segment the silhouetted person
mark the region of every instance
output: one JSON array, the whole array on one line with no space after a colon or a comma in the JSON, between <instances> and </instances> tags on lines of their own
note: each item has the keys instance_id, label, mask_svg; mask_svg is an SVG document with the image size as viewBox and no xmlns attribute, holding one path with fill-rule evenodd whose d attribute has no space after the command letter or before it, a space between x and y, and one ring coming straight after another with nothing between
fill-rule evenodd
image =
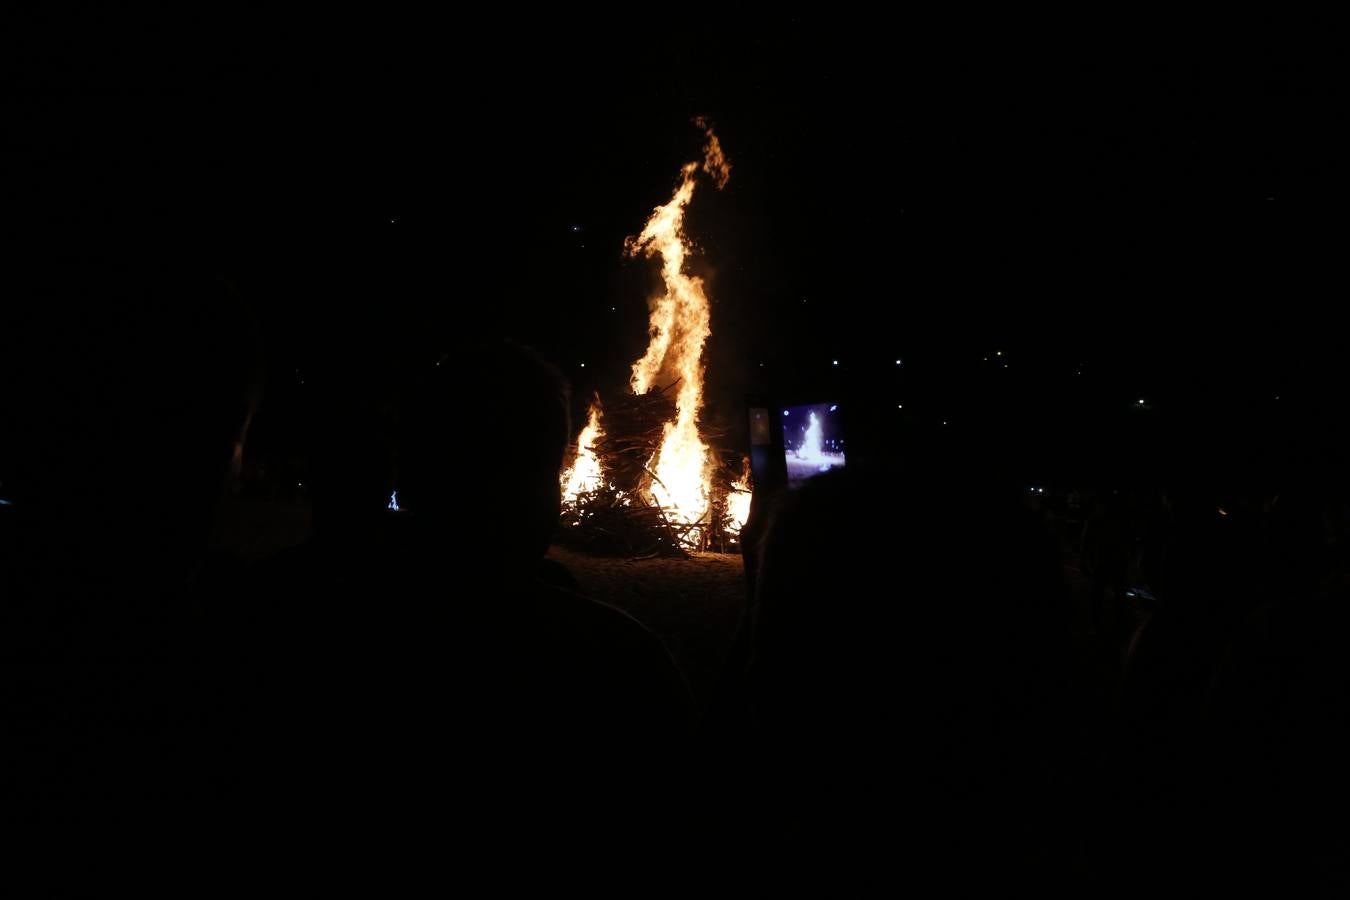
<instances>
[{"instance_id":1,"label":"silhouetted person","mask_svg":"<svg viewBox=\"0 0 1350 900\"><path fill-rule=\"evenodd\" d=\"M773 511L786 497L786 489L761 489L753 493L748 515L739 537L746 589L746 602L714 692L701 720L699 750L701 770L700 780L716 803L724 803L744 789L744 773L738 768L726 766L728 748L743 750L748 739L750 723L747 672L751 651L752 618L762 541Z\"/></svg>"},{"instance_id":2,"label":"silhouetted person","mask_svg":"<svg viewBox=\"0 0 1350 900\"><path fill-rule=\"evenodd\" d=\"M988 884L1049 886L1054 875L1068 877L1078 858L1067 824L1067 792L1086 756L1073 690L1075 674L1067 644L1069 625L1057 560L1050 538L1014 493L931 463L902 472L850 469L815 478L786 498L764 535L752 630L748 679L755 740L752 754L761 851L863 877L890 876L941 895ZM796 870L779 865L769 876L791 880Z\"/></svg>"},{"instance_id":3,"label":"silhouetted person","mask_svg":"<svg viewBox=\"0 0 1350 900\"><path fill-rule=\"evenodd\" d=\"M1092 588L1090 618L1094 631L1111 640L1117 638L1116 625L1120 622L1124 591L1127 586L1135 538L1125 499L1114 492L1099 501L1085 523L1081 541L1081 559L1084 571L1092 580Z\"/></svg>"},{"instance_id":4,"label":"silhouetted person","mask_svg":"<svg viewBox=\"0 0 1350 900\"><path fill-rule=\"evenodd\" d=\"M253 401L257 354L245 309L210 270L180 257L149 260L135 253L117 258L72 254L30 257L8 273L1 334L0 481L13 527L3 552L2 645L5 810L33 821L91 822L110 827L176 821L186 828L202 826L201 813L228 792L231 724L238 700L232 682L238 599L205 550L210 517L238 457Z\"/></svg>"},{"instance_id":5,"label":"silhouetted person","mask_svg":"<svg viewBox=\"0 0 1350 900\"><path fill-rule=\"evenodd\" d=\"M432 682L421 675L414 684L403 675L410 660L428 661L415 642L433 620L429 610L409 610L412 592L389 560L389 504L393 481L393 418L389 411L391 393L369 369L315 365L309 370L302 414L305 458L303 491L310 508L311 531L307 540L258 563L249 573L250 655L242 675L251 701L241 731L242 750L237 761L247 785L233 802L267 814L249 827L278 841L290 840L286 832L299 826L316 846L350 846L364 841L378 859L386 846L372 837L367 823L405 815L392 800L379 801L376 796L388 787L394 754L408 753L413 722L425 730L427 715L421 712L400 724L400 713L412 698L424 700ZM405 760L403 772L426 772Z\"/></svg>"},{"instance_id":6,"label":"silhouetted person","mask_svg":"<svg viewBox=\"0 0 1350 900\"><path fill-rule=\"evenodd\" d=\"M533 354L507 342L486 340L453 351L431 368L403 405L398 475L399 498L406 511L396 517L400 543L391 572L397 594L416 588L417 604L434 610L434 619L404 618L413 658L423 658L422 676L438 687L427 698L444 711L461 761L448 776L469 811L516 839L568 844L578 840L646 843L671 830L692 716L688 693L668 654L653 635L627 615L540 580L539 566L557 526L560 503L560 470L569 435L565 382Z\"/></svg>"},{"instance_id":7,"label":"silhouetted person","mask_svg":"<svg viewBox=\"0 0 1350 900\"><path fill-rule=\"evenodd\" d=\"M1166 884L1178 892L1289 891L1302 896L1321 876L1308 866L1326 861L1326 849L1292 811L1291 803L1271 805L1270 743L1304 742L1282 718L1291 686L1327 660L1325 636L1344 634L1344 619L1321 580L1320 542L1307 527L1312 516L1295 515L1301 526L1296 538L1260 501L1255 490L1228 477L1236 486L1224 493L1194 476L1172 489L1163 553L1156 568L1156 610L1139 629L1129 649L1122 687L1119 734L1112 740L1104 831L1124 854L1144 834L1150 835L1149 849L1120 870L1126 888L1138 891ZM1327 770L1310 744L1307 757L1289 765L1289 771ZM1295 565L1285 557L1291 540L1301 548ZM1320 618L1321 637L1302 643L1314 633L1305 629ZM1334 778L1313 790L1330 791ZM1319 714L1339 715L1327 704ZM1278 840L1270 826L1280 820Z\"/></svg>"},{"instance_id":8,"label":"silhouetted person","mask_svg":"<svg viewBox=\"0 0 1350 900\"><path fill-rule=\"evenodd\" d=\"M1343 896L1350 887L1350 831L1341 812L1350 800L1350 717L1350 660L1345 647L1350 631L1350 583L1336 549L1345 536L1332 513L1339 499L1327 480L1308 480L1285 487L1267 508L1267 576L1262 605L1242 620L1218 666L1210 694L1204 764L1196 776L1203 786L1210 842L1208 862L1225 873L1225 887L1308 896Z\"/></svg>"}]
</instances>

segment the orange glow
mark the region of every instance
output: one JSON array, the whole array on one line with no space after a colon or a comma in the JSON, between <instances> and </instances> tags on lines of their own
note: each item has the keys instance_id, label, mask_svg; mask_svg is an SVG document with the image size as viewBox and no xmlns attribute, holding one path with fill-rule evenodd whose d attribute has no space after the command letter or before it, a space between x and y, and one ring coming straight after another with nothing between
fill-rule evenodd
<instances>
[{"instance_id":1,"label":"orange glow","mask_svg":"<svg viewBox=\"0 0 1350 900\"><path fill-rule=\"evenodd\" d=\"M593 401L589 408L588 421L578 438L576 456L572 466L565 471L561 478L563 489L563 502L567 505L575 505L580 494L597 490L602 485L602 474L600 464L594 449L595 442L604 436L600 426L600 412L598 402Z\"/></svg>"},{"instance_id":2,"label":"orange glow","mask_svg":"<svg viewBox=\"0 0 1350 900\"><path fill-rule=\"evenodd\" d=\"M752 495L748 480L743 479L732 484L732 490L726 497L728 525L738 535L744 527L749 515Z\"/></svg>"},{"instance_id":3,"label":"orange glow","mask_svg":"<svg viewBox=\"0 0 1350 900\"><path fill-rule=\"evenodd\" d=\"M650 313L650 342L644 355L632 367L631 388L638 394L678 381L675 420L665 423L661 445L647 467L654 476L648 490L651 499L662 507L669 518L684 525L703 521L708 512L711 489L709 451L698 430L697 421L703 398L703 349L710 332L710 308L702 280L683 271L690 247L683 229L686 209L695 192L700 169L709 175L718 189L725 185L731 169L711 128L702 118L694 120L706 133L703 162L689 162L681 168L681 180L669 202L655 209L640 234L625 241L627 255L641 255L659 258L665 293L652 299Z\"/></svg>"},{"instance_id":4,"label":"orange glow","mask_svg":"<svg viewBox=\"0 0 1350 900\"><path fill-rule=\"evenodd\" d=\"M737 483L733 492L728 495L727 502L727 511L731 526L738 535L743 528L749 514L752 495L747 486L741 483Z\"/></svg>"}]
</instances>

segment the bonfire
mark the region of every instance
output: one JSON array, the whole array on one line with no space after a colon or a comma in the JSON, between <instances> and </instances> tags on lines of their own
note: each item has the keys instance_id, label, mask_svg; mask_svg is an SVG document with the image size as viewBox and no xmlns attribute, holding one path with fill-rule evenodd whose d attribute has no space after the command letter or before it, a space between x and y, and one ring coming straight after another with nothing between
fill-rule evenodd
<instances>
[{"instance_id":1,"label":"bonfire","mask_svg":"<svg viewBox=\"0 0 1350 900\"><path fill-rule=\"evenodd\" d=\"M672 199L654 210L642 231L625 242L625 254L659 260L664 292L650 299L649 342L645 354L632 365L631 394L602 408L598 398L592 403L571 464L563 475L564 531L567 536L604 550L635 555L671 554L692 550L732 550L748 514L751 485L742 456L713 451L711 443L721 437L700 421L704 380L703 350L711 331L710 306L702 279L684 271L691 245L684 230L685 213L703 174L720 190L727 183L731 168L711 127L702 118L694 121L706 133L702 159L684 164Z\"/></svg>"}]
</instances>

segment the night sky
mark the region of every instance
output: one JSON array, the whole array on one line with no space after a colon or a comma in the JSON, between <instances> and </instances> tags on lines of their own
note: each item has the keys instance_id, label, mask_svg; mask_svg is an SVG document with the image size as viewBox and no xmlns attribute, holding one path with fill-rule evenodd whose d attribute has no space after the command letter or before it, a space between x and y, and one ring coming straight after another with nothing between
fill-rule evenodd
<instances>
[{"instance_id":1,"label":"night sky","mask_svg":"<svg viewBox=\"0 0 1350 900\"><path fill-rule=\"evenodd\" d=\"M701 184L688 220L714 305L708 413L740 436L747 393L895 408L897 432L976 420L1037 438L1027 455L1054 476L1129 432L1163 441L1148 416L1197 432L1230 429L1238 442L1298 423L1339 440L1346 332L1337 326L1345 166L1337 126L1346 98L1330 56L1272 39L1117 53L1094 47L1051 52L1011 43L938 50L917 33L786 18L749 25L685 25L674 35L651 23L543 23L533 37L482 25L421 29L405 22L374 30L274 23L119 25L115 40L100 22L6 59L6 82L17 86L7 131L5 217L11 247L52 240L189 255L228 277L257 315L268 361L268 403L281 410L315 379L396 379L399 368L434 356L455 329L506 329L557 363L582 396L619 391L645 342L646 300L657 280L649 262L623 260L623 241L669 193L680 165L699 154L695 114L711 119L734 168L724 193Z\"/></svg>"}]
</instances>

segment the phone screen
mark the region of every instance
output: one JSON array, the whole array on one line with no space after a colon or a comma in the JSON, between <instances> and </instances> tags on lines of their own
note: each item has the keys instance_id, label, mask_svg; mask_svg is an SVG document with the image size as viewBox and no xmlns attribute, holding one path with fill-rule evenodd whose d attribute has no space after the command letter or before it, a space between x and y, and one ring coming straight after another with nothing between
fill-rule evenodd
<instances>
[{"instance_id":1,"label":"phone screen","mask_svg":"<svg viewBox=\"0 0 1350 900\"><path fill-rule=\"evenodd\" d=\"M789 487L795 487L814 475L845 467L843 421L839 405L826 403L783 408L783 441Z\"/></svg>"}]
</instances>

